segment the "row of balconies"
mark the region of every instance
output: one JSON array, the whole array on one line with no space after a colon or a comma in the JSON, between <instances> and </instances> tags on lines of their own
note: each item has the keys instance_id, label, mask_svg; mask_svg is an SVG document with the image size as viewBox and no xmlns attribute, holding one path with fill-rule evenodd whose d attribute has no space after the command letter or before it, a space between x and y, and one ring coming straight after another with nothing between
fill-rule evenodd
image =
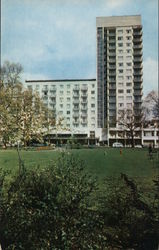
<instances>
[{"instance_id":1,"label":"row of balconies","mask_svg":"<svg viewBox=\"0 0 159 250\"><path fill-rule=\"evenodd\" d=\"M85 118L86 116L87 118L87 113L82 114L80 115L78 111L77 113L73 113L73 117L76 118L80 117L80 116Z\"/></svg>"},{"instance_id":2,"label":"row of balconies","mask_svg":"<svg viewBox=\"0 0 159 250\"><path fill-rule=\"evenodd\" d=\"M73 124L76 124L74 125L79 124L77 125L82 124L83 124L87 125L87 121L83 121L77 120L79 121L73 121Z\"/></svg>"}]
</instances>

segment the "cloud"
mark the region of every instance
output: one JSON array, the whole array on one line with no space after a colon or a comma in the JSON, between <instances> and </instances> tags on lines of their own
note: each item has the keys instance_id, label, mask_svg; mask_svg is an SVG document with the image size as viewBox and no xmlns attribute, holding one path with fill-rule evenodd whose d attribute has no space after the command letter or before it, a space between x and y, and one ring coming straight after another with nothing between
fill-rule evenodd
<instances>
[{"instance_id":1,"label":"cloud","mask_svg":"<svg viewBox=\"0 0 159 250\"><path fill-rule=\"evenodd\" d=\"M144 95L148 94L149 92L153 90L157 91L158 89L158 61L153 59L150 57L148 57L143 63L143 83Z\"/></svg>"},{"instance_id":2,"label":"cloud","mask_svg":"<svg viewBox=\"0 0 159 250\"><path fill-rule=\"evenodd\" d=\"M107 7L111 9L114 9L118 7L121 7L131 1L129 0L111 0L107 1Z\"/></svg>"}]
</instances>

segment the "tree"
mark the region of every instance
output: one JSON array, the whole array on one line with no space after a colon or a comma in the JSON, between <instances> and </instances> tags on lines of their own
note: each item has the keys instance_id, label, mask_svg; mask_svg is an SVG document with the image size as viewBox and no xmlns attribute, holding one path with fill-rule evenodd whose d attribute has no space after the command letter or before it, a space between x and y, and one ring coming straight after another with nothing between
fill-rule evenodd
<instances>
[{"instance_id":1,"label":"tree","mask_svg":"<svg viewBox=\"0 0 159 250\"><path fill-rule=\"evenodd\" d=\"M8 86L13 87L19 83L20 83L20 74L21 74L23 70L22 66L18 63L10 63L9 61L5 61L3 65L0 70L1 82L1 86L5 86L4 85Z\"/></svg>"},{"instance_id":2,"label":"tree","mask_svg":"<svg viewBox=\"0 0 159 250\"><path fill-rule=\"evenodd\" d=\"M32 250L37 249L92 249L101 238L96 233L98 222L96 215L88 207L88 200L95 186L94 181L93 182L83 168L83 163L71 156L62 155L54 165L54 166L43 169L27 170L25 169L14 177L9 185L3 185L3 192L6 187L8 188L3 193L2 202L0 205L1 210L0 219L0 241L3 249L28 249Z\"/></svg>"},{"instance_id":3,"label":"tree","mask_svg":"<svg viewBox=\"0 0 159 250\"><path fill-rule=\"evenodd\" d=\"M155 99L155 105L154 103L153 111L154 117L159 119L159 97L156 101Z\"/></svg>"},{"instance_id":4,"label":"tree","mask_svg":"<svg viewBox=\"0 0 159 250\"><path fill-rule=\"evenodd\" d=\"M21 65L13 63L5 62L1 69L1 80L0 103L0 138L5 148L9 144L11 145L19 140L25 146L27 146L31 140L35 139L39 141L43 140L43 136L51 126L55 123L55 119L50 115L52 112L46 108L38 95L30 90L24 90L20 81L20 74L22 71Z\"/></svg>"},{"instance_id":5,"label":"tree","mask_svg":"<svg viewBox=\"0 0 159 250\"><path fill-rule=\"evenodd\" d=\"M143 116L141 112L136 113L134 110L130 110L127 109L119 111L119 116L118 123L121 127L122 132L123 134L123 138L128 139L130 139L131 143L131 146L134 147L135 145L135 136L139 136L141 139L141 132L143 121Z\"/></svg>"}]
</instances>

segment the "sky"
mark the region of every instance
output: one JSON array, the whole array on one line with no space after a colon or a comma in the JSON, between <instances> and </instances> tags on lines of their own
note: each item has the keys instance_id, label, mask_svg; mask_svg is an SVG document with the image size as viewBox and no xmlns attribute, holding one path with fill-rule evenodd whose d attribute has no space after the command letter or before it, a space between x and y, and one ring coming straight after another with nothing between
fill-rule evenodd
<instances>
[{"instance_id":1,"label":"sky","mask_svg":"<svg viewBox=\"0 0 159 250\"><path fill-rule=\"evenodd\" d=\"M96 78L96 17L100 16L133 15L141 14L143 29L143 90L145 95L152 90L158 90L158 0L13 0L1 0L1 61L2 65L6 61L14 62L22 64L24 70L22 77L23 80L52 79L73 79Z\"/></svg>"}]
</instances>

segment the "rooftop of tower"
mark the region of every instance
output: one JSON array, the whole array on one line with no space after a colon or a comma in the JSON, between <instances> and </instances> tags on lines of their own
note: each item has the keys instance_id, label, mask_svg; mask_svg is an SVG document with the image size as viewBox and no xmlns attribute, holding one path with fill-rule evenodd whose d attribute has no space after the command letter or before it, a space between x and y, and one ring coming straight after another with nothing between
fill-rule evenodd
<instances>
[{"instance_id":1,"label":"rooftop of tower","mask_svg":"<svg viewBox=\"0 0 159 250\"><path fill-rule=\"evenodd\" d=\"M136 26L141 25L141 15L133 15L127 16L129 15L126 15L122 16L116 16L100 17L96 17L96 26L99 27L117 27L132 26Z\"/></svg>"}]
</instances>

